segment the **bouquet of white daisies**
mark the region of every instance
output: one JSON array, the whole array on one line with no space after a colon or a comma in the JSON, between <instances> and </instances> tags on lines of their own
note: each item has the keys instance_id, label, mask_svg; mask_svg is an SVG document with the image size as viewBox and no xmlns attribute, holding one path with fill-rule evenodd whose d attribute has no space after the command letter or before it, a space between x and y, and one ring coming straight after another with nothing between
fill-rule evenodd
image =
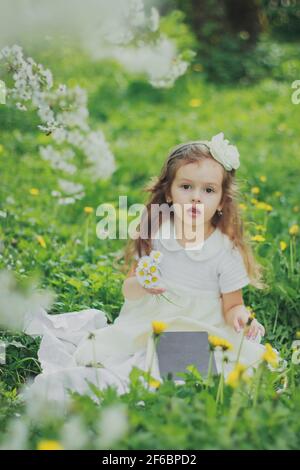
<instances>
[{"instance_id":1,"label":"bouquet of white daisies","mask_svg":"<svg viewBox=\"0 0 300 470\"><path fill-rule=\"evenodd\" d=\"M162 259L163 255L160 251L156 250L152 250L149 255L142 256L139 260L135 271L138 282L145 288L153 288L162 287L161 282L161 272L159 266ZM167 298L163 293L158 295L164 297L167 301L179 306Z\"/></svg>"},{"instance_id":2,"label":"bouquet of white daisies","mask_svg":"<svg viewBox=\"0 0 300 470\"><path fill-rule=\"evenodd\" d=\"M161 273L159 268L159 264L163 256L161 252L157 250L152 250L149 256L143 256L139 259L138 264L136 270L136 275L139 282L143 287L149 288L153 288L158 287L161 280Z\"/></svg>"}]
</instances>

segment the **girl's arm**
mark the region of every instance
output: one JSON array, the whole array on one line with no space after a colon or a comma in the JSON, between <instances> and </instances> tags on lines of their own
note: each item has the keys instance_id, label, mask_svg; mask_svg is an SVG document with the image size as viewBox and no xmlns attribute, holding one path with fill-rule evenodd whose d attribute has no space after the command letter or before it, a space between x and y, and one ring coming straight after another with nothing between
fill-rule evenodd
<instances>
[{"instance_id":1,"label":"girl's arm","mask_svg":"<svg viewBox=\"0 0 300 470\"><path fill-rule=\"evenodd\" d=\"M225 321L231 326L238 332L245 327L250 314L244 304L242 292L242 289L228 293L222 293L222 299L223 313ZM255 319L251 323L249 330L246 335L248 339L256 337L259 332L263 335L265 334L265 330L263 326Z\"/></svg>"}]
</instances>

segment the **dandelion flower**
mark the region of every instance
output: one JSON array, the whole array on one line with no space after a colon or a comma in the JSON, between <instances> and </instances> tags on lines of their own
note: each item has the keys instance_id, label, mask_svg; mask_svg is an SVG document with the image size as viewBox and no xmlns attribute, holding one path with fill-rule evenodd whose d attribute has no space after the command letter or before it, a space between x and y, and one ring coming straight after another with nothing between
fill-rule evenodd
<instances>
[{"instance_id":1,"label":"dandelion flower","mask_svg":"<svg viewBox=\"0 0 300 470\"><path fill-rule=\"evenodd\" d=\"M31 188L29 191L29 193L33 196L35 196L39 195L39 189L35 188Z\"/></svg>"},{"instance_id":2,"label":"dandelion flower","mask_svg":"<svg viewBox=\"0 0 300 470\"><path fill-rule=\"evenodd\" d=\"M232 349L232 345L230 342L223 338L221 338L217 336L209 335L208 338L208 340L211 345L213 349L217 347L220 347L224 350L222 351L230 350Z\"/></svg>"},{"instance_id":3,"label":"dandelion flower","mask_svg":"<svg viewBox=\"0 0 300 470\"><path fill-rule=\"evenodd\" d=\"M265 241L265 237L264 237L261 235L257 234L257 235L251 237L251 239L252 241L263 242Z\"/></svg>"},{"instance_id":4,"label":"dandelion flower","mask_svg":"<svg viewBox=\"0 0 300 470\"><path fill-rule=\"evenodd\" d=\"M149 382L149 386L156 389L160 387L161 384L159 380L153 379L152 378Z\"/></svg>"},{"instance_id":5,"label":"dandelion flower","mask_svg":"<svg viewBox=\"0 0 300 470\"><path fill-rule=\"evenodd\" d=\"M261 175L259 178L261 182L265 183L267 181L267 177L265 175Z\"/></svg>"},{"instance_id":6,"label":"dandelion flower","mask_svg":"<svg viewBox=\"0 0 300 470\"><path fill-rule=\"evenodd\" d=\"M283 251L287 248L287 244L286 242L281 240L279 244L280 246L280 250Z\"/></svg>"},{"instance_id":7,"label":"dandelion flower","mask_svg":"<svg viewBox=\"0 0 300 470\"><path fill-rule=\"evenodd\" d=\"M93 213L94 209L91 207L87 206L85 207L84 208L84 212L87 214Z\"/></svg>"},{"instance_id":8,"label":"dandelion flower","mask_svg":"<svg viewBox=\"0 0 300 470\"><path fill-rule=\"evenodd\" d=\"M193 98L195 99L191 99L189 103L190 107L198 107L202 104L202 100L201 99Z\"/></svg>"},{"instance_id":9,"label":"dandelion flower","mask_svg":"<svg viewBox=\"0 0 300 470\"><path fill-rule=\"evenodd\" d=\"M228 374L227 378L226 383L233 388L235 388L239 385L241 381L248 382L250 378L245 372L247 367L240 363L238 363L232 371Z\"/></svg>"},{"instance_id":10,"label":"dandelion flower","mask_svg":"<svg viewBox=\"0 0 300 470\"><path fill-rule=\"evenodd\" d=\"M289 234L293 236L295 236L299 234L299 225L295 224L291 226L289 230Z\"/></svg>"},{"instance_id":11,"label":"dandelion flower","mask_svg":"<svg viewBox=\"0 0 300 470\"><path fill-rule=\"evenodd\" d=\"M63 448L59 442L55 440L40 440L37 446L37 450L63 450Z\"/></svg>"},{"instance_id":12,"label":"dandelion flower","mask_svg":"<svg viewBox=\"0 0 300 470\"><path fill-rule=\"evenodd\" d=\"M158 335L162 333L167 328L167 324L165 322L161 321L153 321L152 323L152 327L154 334Z\"/></svg>"},{"instance_id":13,"label":"dandelion flower","mask_svg":"<svg viewBox=\"0 0 300 470\"><path fill-rule=\"evenodd\" d=\"M258 230L264 232L266 232L266 227L263 225L258 224L255 226L256 230Z\"/></svg>"},{"instance_id":14,"label":"dandelion flower","mask_svg":"<svg viewBox=\"0 0 300 470\"><path fill-rule=\"evenodd\" d=\"M270 212L274 209L273 208L271 205L261 201L258 201L256 205L256 208L259 209L264 210L268 212Z\"/></svg>"},{"instance_id":15,"label":"dandelion flower","mask_svg":"<svg viewBox=\"0 0 300 470\"><path fill-rule=\"evenodd\" d=\"M36 236L36 237L39 244L44 248L46 248L46 243L43 237L39 235Z\"/></svg>"},{"instance_id":16,"label":"dandelion flower","mask_svg":"<svg viewBox=\"0 0 300 470\"><path fill-rule=\"evenodd\" d=\"M278 365L278 356L277 354L269 343L266 343L265 346L265 351L262 356L262 359L273 367L277 367Z\"/></svg>"},{"instance_id":17,"label":"dandelion flower","mask_svg":"<svg viewBox=\"0 0 300 470\"><path fill-rule=\"evenodd\" d=\"M260 192L260 188L258 187L252 187L251 189L251 193L254 194L259 194Z\"/></svg>"}]
</instances>

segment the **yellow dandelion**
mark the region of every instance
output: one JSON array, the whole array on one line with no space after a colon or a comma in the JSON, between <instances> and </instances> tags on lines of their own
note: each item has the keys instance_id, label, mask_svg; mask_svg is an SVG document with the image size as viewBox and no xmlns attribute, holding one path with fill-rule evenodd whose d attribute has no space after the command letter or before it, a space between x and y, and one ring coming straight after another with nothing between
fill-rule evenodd
<instances>
[{"instance_id":1,"label":"yellow dandelion","mask_svg":"<svg viewBox=\"0 0 300 470\"><path fill-rule=\"evenodd\" d=\"M37 235L36 238L39 244L44 248L46 248L46 243L43 237L39 235Z\"/></svg>"},{"instance_id":2,"label":"yellow dandelion","mask_svg":"<svg viewBox=\"0 0 300 470\"><path fill-rule=\"evenodd\" d=\"M259 178L261 182L265 183L267 181L267 177L265 175L261 175Z\"/></svg>"},{"instance_id":3,"label":"yellow dandelion","mask_svg":"<svg viewBox=\"0 0 300 470\"><path fill-rule=\"evenodd\" d=\"M167 328L167 324L165 322L161 321L153 321L152 323L152 327L154 334L158 335L162 333Z\"/></svg>"},{"instance_id":4,"label":"yellow dandelion","mask_svg":"<svg viewBox=\"0 0 300 470\"><path fill-rule=\"evenodd\" d=\"M247 207L244 203L240 203L239 206L240 209L245 210L247 209Z\"/></svg>"},{"instance_id":5,"label":"yellow dandelion","mask_svg":"<svg viewBox=\"0 0 300 470\"><path fill-rule=\"evenodd\" d=\"M293 236L295 236L299 234L299 225L295 224L291 226L289 230L289 234Z\"/></svg>"},{"instance_id":6,"label":"yellow dandelion","mask_svg":"<svg viewBox=\"0 0 300 470\"><path fill-rule=\"evenodd\" d=\"M86 206L85 208L84 206L84 211L86 214L90 214L93 213L94 209L92 207Z\"/></svg>"},{"instance_id":7,"label":"yellow dandelion","mask_svg":"<svg viewBox=\"0 0 300 470\"><path fill-rule=\"evenodd\" d=\"M37 450L63 450L63 448L59 442L55 440L40 440L37 446Z\"/></svg>"},{"instance_id":8,"label":"yellow dandelion","mask_svg":"<svg viewBox=\"0 0 300 470\"><path fill-rule=\"evenodd\" d=\"M279 244L280 246L280 250L283 251L287 248L287 243L285 241L281 240Z\"/></svg>"},{"instance_id":9,"label":"yellow dandelion","mask_svg":"<svg viewBox=\"0 0 300 470\"><path fill-rule=\"evenodd\" d=\"M149 386L156 389L160 387L161 384L159 380L153 379L152 378L149 382Z\"/></svg>"},{"instance_id":10,"label":"yellow dandelion","mask_svg":"<svg viewBox=\"0 0 300 470\"><path fill-rule=\"evenodd\" d=\"M33 196L35 196L39 195L39 189L35 188L31 188L29 191L29 193Z\"/></svg>"},{"instance_id":11,"label":"yellow dandelion","mask_svg":"<svg viewBox=\"0 0 300 470\"><path fill-rule=\"evenodd\" d=\"M265 237L264 237L261 235L257 234L257 235L251 237L251 240L254 241L259 242L263 242L265 241Z\"/></svg>"},{"instance_id":12,"label":"yellow dandelion","mask_svg":"<svg viewBox=\"0 0 300 470\"><path fill-rule=\"evenodd\" d=\"M191 99L189 103L190 107L198 107L202 104L202 100L197 98L192 98L194 99Z\"/></svg>"},{"instance_id":13,"label":"yellow dandelion","mask_svg":"<svg viewBox=\"0 0 300 470\"><path fill-rule=\"evenodd\" d=\"M235 388L239 385L241 381L248 382L250 378L245 372L247 367L240 363L238 363L234 368L228 375L227 378L226 383L233 388Z\"/></svg>"},{"instance_id":14,"label":"yellow dandelion","mask_svg":"<svg viewBox=\"0 0 300 470\"><path fill-rule=\"evenodd\" d=\"M254 205L258 204L258 200L256 198L252 198L251 201L252 204Z\"/></svg>"},{"instance_id":15,"label":"yellow dandelion","mask_svg":"<svg viewBox=\"0 0 300 470\"><path fill-rule=\"evenodd\" d=\"M260 188L258 187L252 187L251 189L251 193L254 194L259 194L260 192Z\"/></svg>"},{"instance_id":16,"label":"yellow dandelion","mask_svg":"<svg viewBox=\"0 0 300 470\"><path fill-rule=\"evenodd\" d=\"M265 362L269 363L272 367L277 367L278 365L278 357L276 353L272 347L271 344L267 343L265 345L265 351L262 356L262 358Z\"/></svg>"},{"instance_id":17,"label":"yellow dandelion","mask_svg":"<svg viewBox=\"0 0 300 470\"><path fill-rule=\"evenodd\" d=\"M234 347L232 345L230 342L223 338L217 337L219 336L209 335L208 338L208 340L211 345L213 349L217 347L219 347L223 349L223 351L230 350Z\"/></svg>"},{"instance_id":18,"label":"yellow dandelion","mask_svg":"<svg viewBox=\"0 0 300 470\"><path fill-rule=\"evenodd\" d=\"M266 227L263 225L258 224L256 225L255 226L256 230L263 231L261 232L266 232Z\"/></svg>"},{"instance_id":19,"label":"yellow dandelion","mask_svg":"<svg viewBox=\"0 0 300 470\"><path fill-rule=\"evenodd\" d=\"M268 212L272 211L273 209L273 207L271 205L264 202L259 202L261 201L257 202L256 207L258 209L264 210Z\"/></svg>"}]
</instances>

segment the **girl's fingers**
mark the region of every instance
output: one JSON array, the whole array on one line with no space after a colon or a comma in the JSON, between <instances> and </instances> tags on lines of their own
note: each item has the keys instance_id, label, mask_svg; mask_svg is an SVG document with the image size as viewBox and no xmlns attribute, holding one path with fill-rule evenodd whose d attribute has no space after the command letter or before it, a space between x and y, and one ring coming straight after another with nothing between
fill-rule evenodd
<instances>
[{"instance_id":1,"label":"girl's fingers","mask_svg":"<svg viewBox=\"0 0 300 470\"><path fill-rule=\"evenodd\" d=\"M262 336L266 335L265 334L265 328L261 325L259 325L259 329Z\"/></svg>"},{"instance_id":2,"label":"girl's fingers","mask_svg":"<svg viewBox=\"0 0 300 470\"><path fill-rule=\"evenodd\" d=\"M160 289L151 289L151 292L154 294L160 294L164 292L166 290L162 288Z\"/></svg>"},{"instance_id":3,"label":"girl's fingers","mask_svg":"<svg viewBox=\"0 0 300 470\"><path fill-rule=\"evenodd\" d=\"M252 330L249 331L249 339L256 339L256 338L260 332L260 330L258 326L254 326Z\"/></svg>"},{"instance_id":4,"label":"girl's fingers","mask_svg":"<svg viewBox=\"0 0 300 470\"><path fill-rule=\"evenodd\" d=\"M235 318L233 324L234 328L236 332L239 332L241 329L239 322L239 319L237 318Z\"/></svg>"}]
</instances>

